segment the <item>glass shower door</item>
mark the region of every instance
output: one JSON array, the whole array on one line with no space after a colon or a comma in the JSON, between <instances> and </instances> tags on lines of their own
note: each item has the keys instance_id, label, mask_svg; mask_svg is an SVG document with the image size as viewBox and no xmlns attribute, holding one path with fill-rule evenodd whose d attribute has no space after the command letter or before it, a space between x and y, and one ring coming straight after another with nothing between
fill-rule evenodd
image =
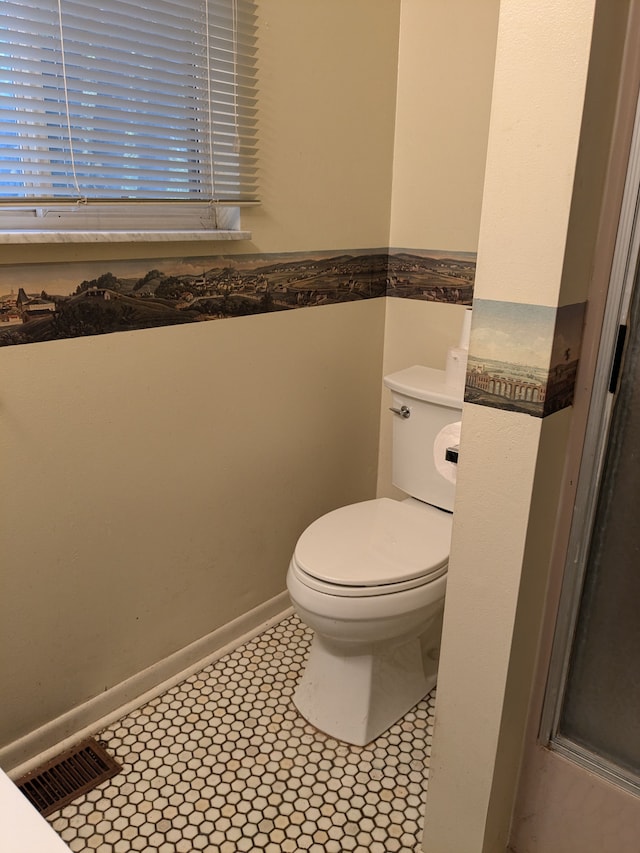
<instances>
[{"instance_id":1,"label":"glass shower door","mask_svg":"<svg viewBox=\"0 0 640 853\"><path fill-rule=\"evenodd\" d=\"M628 320L624 358L619 375L612 380L617 385L586 565L584 585L578 613L560 715L555 739L581 748L587 761L590 756L630 788L640 790L640 323L640 289L636 281Z\"/></svg>"}]
</instances>

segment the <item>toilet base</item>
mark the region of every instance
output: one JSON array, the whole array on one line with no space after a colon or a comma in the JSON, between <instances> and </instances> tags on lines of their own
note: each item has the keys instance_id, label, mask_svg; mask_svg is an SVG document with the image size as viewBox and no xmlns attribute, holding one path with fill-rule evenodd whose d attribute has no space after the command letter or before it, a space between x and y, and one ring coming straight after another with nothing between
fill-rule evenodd
<instances>
[{"instance_id":1,"label":"toilet base","mask_svg":"<svg viewBox=\"0 0 640 853\"><path fill-rule=\"evenodd\" d=\"M293 698L294 704L303 717L319 730L341 741L360 746L368 744L401 718L435 686L437 675L437 661L431 659L431 655L423 655L423 643L420 637L415 637L399 645L380 649L370 648L368 653L351 654L342 649L338 649L316 633L313 639L308 663Z\"/></svg>"}]
</instances>

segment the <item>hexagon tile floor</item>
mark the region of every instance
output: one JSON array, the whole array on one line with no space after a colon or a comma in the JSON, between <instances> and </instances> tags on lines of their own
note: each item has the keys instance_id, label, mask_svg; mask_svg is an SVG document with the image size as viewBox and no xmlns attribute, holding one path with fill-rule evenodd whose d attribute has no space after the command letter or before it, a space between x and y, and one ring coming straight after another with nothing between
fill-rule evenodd
<instances>
[{"instance_id":1,"label":"hexagon tile floor","mask_svg":"<svg viewBox=\"0 0 640 853\"><path fill-rule=\"evenodd\" d=\"M125 853L132 851L235 853L239 851L334 853L388 853L420 850L435 693L430 694L399 722L365 748L348 746L318 732L298 715L290 699L308 651L311 633L292 615L98 734L124 771L48 818L50 822L74 852Z\"/></svg>"}]
</instances>

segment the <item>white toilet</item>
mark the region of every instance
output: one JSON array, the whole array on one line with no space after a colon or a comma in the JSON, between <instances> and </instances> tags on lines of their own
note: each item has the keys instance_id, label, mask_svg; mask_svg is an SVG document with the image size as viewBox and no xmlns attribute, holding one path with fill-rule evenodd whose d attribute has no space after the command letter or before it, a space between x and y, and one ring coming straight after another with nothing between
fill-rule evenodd
<instances>
[{"instance_id":1,"label":"white toilet","mask_svg":"<svg viewBox=\"0 0 640 853\"><path fill-rule=\"evenodd\" d=\"M308 663L293 697L299 712L318 729L342 741L365 746L405 714L435 685L451 532L457 455L457 440L463 393L448 386L444 372L416 365L385 377L385 384L391 389L394 415L393 438L393 483L411 497L401 501L382 498L342 507L317 519L299 537L287 574L287 588L299 618L315 631Z\"/></svg>"}]
</instances>

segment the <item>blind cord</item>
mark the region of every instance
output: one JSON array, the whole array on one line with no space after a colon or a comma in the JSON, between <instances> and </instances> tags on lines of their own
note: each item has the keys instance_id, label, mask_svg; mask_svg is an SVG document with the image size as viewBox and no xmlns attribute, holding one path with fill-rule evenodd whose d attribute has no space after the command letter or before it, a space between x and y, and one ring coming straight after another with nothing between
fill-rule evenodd
<instances>
[{"instance_id":1,"label":"blind cord","mask_svg":"<svg viewBox=\"0 0 640 853\"><path fill-rule=\"evenodd\" d=\"M240 144L238 110L238 70L237 57L238 43L237 0L232 0L232 14L233 18L232 25L233 51L233 87L234 109L234 130L235 134L234 141L234 152L239 154Z\"/></svg>"},{"instance_id":2,"label":"blind cord","mask_svg":"<svg viewBox=\"0 0 640 853\"><path fill-rule=\"evenodd\" d=\"M207 89L208 113L208 134L209 156L210 178L212 200L215 200L216 194L216 183L215 178L214 155L213 122L212 107L211 68L210 51L209 7L209 0L205 0L205 18L206 40Z\"/></svg>"},{"instance_id":3,"label":"blind cord","mask_svg":"<svg viewBox=\"0 0 640 853\"><path fill-rule=\"evenodd\" d=\"M61 52L61 61L67 128L72 174L74 185L79 197L79 202L87 202L86 198L80 189L77 177L71 126L69 103L69 98L66 69L65 48L64 34L62 16L62 0L57 0L58 12L58 20L60 36Z\"/></svg>"}]
</instances>

